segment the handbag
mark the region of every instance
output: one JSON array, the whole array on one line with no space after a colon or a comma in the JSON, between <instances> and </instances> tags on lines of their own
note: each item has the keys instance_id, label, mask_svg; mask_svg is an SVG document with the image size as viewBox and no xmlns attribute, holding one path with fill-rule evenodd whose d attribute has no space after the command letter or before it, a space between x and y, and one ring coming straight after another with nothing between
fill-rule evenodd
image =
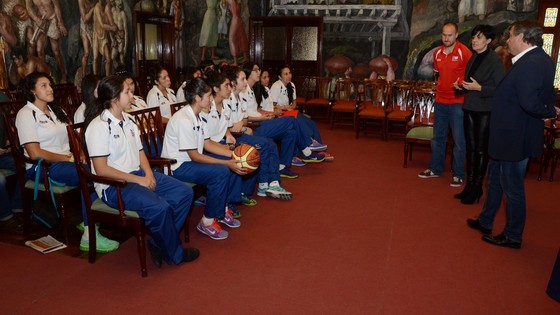
<instances>
[{"instance_id":1,"label":"handbag","mask_svg":"<svg viewBox=\"0 0 560 315\"><path fill-rule=\"evenodd\" d=\"M56 203L53 191L49 187L45 187L47 192L50 196L50 201L42 200L38 198L38 190L42 159L38 160L36 175L35 173L34 188L33 198L32 205L32 211L31 215L33 219L37 222L50 229L59 224L60 218L56 205ZM52 180L46 175L49 182L49 186L60 184Z\"/></svg>"}]
</instances>

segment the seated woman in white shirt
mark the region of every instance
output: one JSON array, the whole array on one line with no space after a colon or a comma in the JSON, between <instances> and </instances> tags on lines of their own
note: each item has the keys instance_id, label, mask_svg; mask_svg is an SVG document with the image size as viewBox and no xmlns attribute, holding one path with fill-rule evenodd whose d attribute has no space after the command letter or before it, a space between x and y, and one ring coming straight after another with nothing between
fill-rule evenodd
<instances>
[{"instance_id":1,"label":"seated woman in white shirt","mask_svg":"<svg viewBox=\"0 0 560 315\"><path fill-rule=\"evenodd\" d=\"M65 112L54 103L55 99L52 87L54 82L47 73L35 72L26 77L23 88L23 94L28 103L18 111L16 118L16 125L20 142L24 149L24 154L34 160L42 159L50 163L48 174L52 180L72 186L79 186L79 181L74 161L74 157L70 151L69 142L66 127L70 122ZM96 251L104 253L113 251L119 248L119 242L108 239L100 234L96 226ZM82 199L82 212L85 228L80 243L80 251L89 251L88 219L85 206ZM26 164L27 179L34 179L37 171L41 172L39 180L43 182L42 173L35 164Z\"/></svg>"},{"instance_id":2,"label":"seated woman in white shirt","mask_svg":"<svg viewBox=\"0 0 560 315\"><path fill-rule=\"evenodd\" d=\"M178 102L177 101L174 92L171 88L171 80L169 76L168 71L161 67L160 67L152 71L150 75L154 85L152 89L148 93L146 102L149 107L154 107L159 106L164 124L166 124L171 117L171 110L170 105Z\"/></svg>"},{"instance_id":3,"label":"seated woman in white shirt","mask_svg":"<svg viewBox=\"0 0 560 315\"><path fill-rule=\"evenodd\" d=\"M123 75L125 79L125 83L127 84L132 95L131 100L130 98L131 105L130 109L126 110L126 112L132 112L143 109L148 108L148 106L144 100L140 96L134 95L135 91L135 87L136 87L134 79L130 74L126 73L127 74L123 74Z\"/></svg>"},{"instance_id":4,"label":"seated woman in white shirt","mask_svg":"<svg viewBox=\"0 0 560 315\"><path fill-rule=\"evenodd\" d=\"M85 138L91 161L93 173L114 179L124 179L128 184L120 189L123 200L127 208L136 211L143 220L152 233L148 245L153 263L159 268L164 260L169 264L179 264L195 260L200 255L197 248L183 248L179 233L184 224L192 202L193 194L192 188L173 178L157 172L153 172L149 164L141 143L138 129L132 116L124 112L130 107L131 92L123 76L114 75L103 78L98 89L99 99L94 111L87 111L85 125ZM118 208L117 188L105 184L95 183L95 189L99 197L111 207Z\"/></svg>"},{"instance_id":5,"label":"seated woman in white shirt","mask_svg":"<svg viewBox=\"0 0 560 315\"><path fill-rule=\"evenodd\" d=\"M188 79L181 84L176 93L176 98L177 102L185 102L184 89L186 85L190 80L195 78L202 77L202 70L198 68L196 68L193 73L190 79Z\"/></svg>"},{"instance_id":6,"label":"seated woman in white shirt","mask_svg":"<svg viewBox=\"0 0 560 315\"><path fill-rule=\"evenodd\" d=\"M86 75L82 80L81 86L82 102L74 114L73 121L75 123L80 123L84 121L84 114L87 107L92 105L96 101L97 97L97 88L101 77L96 75Z\"/></svg>"}]
</instances>

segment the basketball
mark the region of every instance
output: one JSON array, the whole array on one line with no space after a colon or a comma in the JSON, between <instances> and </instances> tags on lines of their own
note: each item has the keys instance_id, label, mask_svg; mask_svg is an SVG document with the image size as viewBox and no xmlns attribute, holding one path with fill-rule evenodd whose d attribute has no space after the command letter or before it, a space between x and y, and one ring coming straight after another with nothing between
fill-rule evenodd
<instances>
[{"instance_id":1,"label":"basketball","mask_svg":"<svg viewBox=\"0 0 560 315\"><path fill-rule=\"evenodd\" d=\"M238 165L244 168L248 172L246 173L251 173L255 171L259 167L260 161L260 156L257 149L253 146L243 143L236 147L233 151L232 158L238 161Z\"/></svg>"}]
</instances>

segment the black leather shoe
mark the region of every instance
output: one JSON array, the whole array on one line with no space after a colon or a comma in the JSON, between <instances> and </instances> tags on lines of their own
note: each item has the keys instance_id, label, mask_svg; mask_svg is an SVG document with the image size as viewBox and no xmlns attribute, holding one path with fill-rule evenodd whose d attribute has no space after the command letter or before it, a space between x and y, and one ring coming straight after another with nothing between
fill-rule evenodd
<instances>
[{"instance_id":1,"label":"black leather shoe","mask_svg":"<svg viewBox=\"0 0 560 315\"><path fill-rule=\"evenodd\" d=\"M183 251L183 257L182 262L191 262L195 260L199 257L200 253L198 249L194 248L184 248Z\"/></svg>"},{"instance_id":2,"label":"black leather shoe","mask_svg":"<svg viewBox=\"0 0 560 315\"><path fill-rule=\"evenodd\" d=\"M513 241L507 238L504 233L495 236L489 235L484 235L482 236L482 240L493 245L512 248L516 249L520 249L521 248L521 244L522 243Z\"/></svg>"},{"instance_id":3,"label":"black leather shoe","mask_svg":"<svg viewBox=\"0 0 560 315\"><path fill-rule=\"evenodd\" d=\"M479 230L482 234L487 235L491 235L492 233L492 229L488 229L481 226L479 220L477 219L467 219L467 225L471 228L477 230Z\"/></svg>"},{"instance_id":4,"label":"black leather shoe","mask_svg":"<svg viewBox=\"0 0 560 315\"><path fill-rule=\"evenodd\" d=\"M157 268L161 268L162 262L162 257L160 249L149 241L148 242L148 249L150 253L151 258L154 264Z\"/></svg>"}]
</instances>

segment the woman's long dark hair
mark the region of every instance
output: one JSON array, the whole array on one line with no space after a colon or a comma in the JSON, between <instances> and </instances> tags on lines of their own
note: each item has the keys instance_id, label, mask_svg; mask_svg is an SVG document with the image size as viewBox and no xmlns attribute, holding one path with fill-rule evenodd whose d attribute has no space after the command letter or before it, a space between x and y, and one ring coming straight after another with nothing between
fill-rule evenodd
<instances>
[{"instance_id":1,"label":"woman's long dark hair","mask_svg":"<svg viewBox=\"0 0 560 315\"><path fill-rule=\"evenodd\" d=\"M206 83L204 79L200 78L194 78L193 80L189 81L186 85L184 89L186 102L187 102L192 105L197 95L202 98L205 94L211 91L211 87Z\"/></svg>"},{"instance_id":2,"label":"woman's long dark hair","mask_svg":"<svg viewBox=\"0 0 560 315\"><path fill-rule=\"evenodd\" d=\"M36 100L35 94L33 92L37 83L40 78L47 78L50 82L52 88L54 89L55 86L52 78L49 74L42 72L33 72L26 77L22 87L25 100L32 103ZM58 120L63 123L70 124L70 120L67 115L61 107L53 102L48 104L50 108L55 114ZM56 100L56 94L55 97Z\"/></svg>"},{"instance_id":3,"label":"woman's long dark hair","mask_svg":"<svg viewBox=\"0 0 560 315\"><path fill-rule=\"evenodd\" d=\"M227 78L226 77L224 74L217 72L213 72L208 78L206 81L206 82L212 89L212 94L215 95L217 94L213 88L215 87L219 89L222 83L223 84Z\"/></svg>"},{"instance_id":4,"label":"woman's long dark hair","mask_svg":"<svg viewBox=\"0 0 560 315\"><path fill-rule=\"evenodd\" d=\"M95 89L96 89L101 78L100 76L91 74L84 77L81 84L82 98L83 103L86 105L86 108L90 106L95 102L96 102L96 98L94 94Z\"/></svg>"},{"instance_id":5,"label":"woman's long dark hair","mask_svg":"<svg viewBox=\"0 0 560 315\"><path fill-rule=\"evenodd\" d=\"M101 114L105 109L109 109L111 105L111 101L119 97L120 93L123 91L125 79L123 76L115 75L111 75L102 79L99 84L98 89L98 98L92 105L87 107L85 112L84 131L93 119Z\"/></svg>"},{"instance_id":6,"label":"woman's long dark hair","mask_svg":"<svg viewBox=\"0 0 560 315\"><path fill-rule=\"evenodd\" d=\"M255 98L259 107L262 107L262 104L263 100L268 98L269 96L268 92L265 86L261 84L260 80L256 83L254 87ZM266 72L270 74L270 71L266 70L261 70L261 78L264 72Z\"/></svg>"}]
</instances>

